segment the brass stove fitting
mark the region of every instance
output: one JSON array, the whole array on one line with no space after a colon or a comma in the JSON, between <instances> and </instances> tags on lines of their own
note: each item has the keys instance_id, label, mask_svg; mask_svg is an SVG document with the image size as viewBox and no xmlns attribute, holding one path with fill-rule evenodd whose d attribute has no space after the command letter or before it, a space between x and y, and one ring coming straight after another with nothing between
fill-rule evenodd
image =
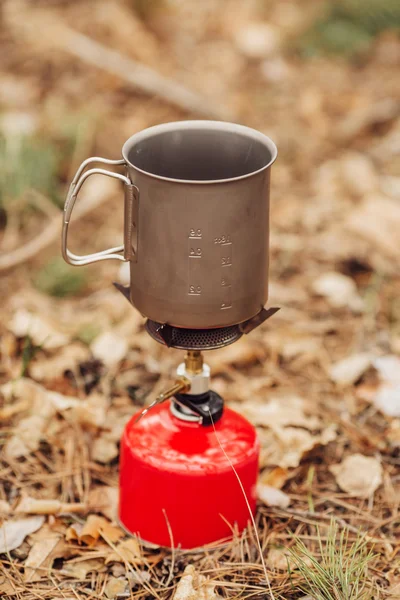
<instances>
[{"instance_id":1,"label":"brass stove fitting","mask_svg":"<svg viewBox=\"0 0 400 600\"><path fill-rule=\"evenodd\" d=\"M197 350L188 350L185 356L184 362L186 371L189 373L194 375L202 372L203 368L203 362L204 364L203 356L201 352Z\"/></svg>"}]
</instances>

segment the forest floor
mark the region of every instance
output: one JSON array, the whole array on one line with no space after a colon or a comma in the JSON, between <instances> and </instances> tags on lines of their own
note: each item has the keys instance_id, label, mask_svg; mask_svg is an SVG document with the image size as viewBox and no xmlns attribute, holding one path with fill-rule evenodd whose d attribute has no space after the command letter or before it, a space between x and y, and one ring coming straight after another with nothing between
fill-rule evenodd
<instances>
[{"instance_id":1,"label":"forest floor","mask_svg":"<svg viewBox=\"0 0 400 600\"><path fill-rule=\"evenodd\" d=\"M243 123L270 135L280 152L271 174L270 305L282 308L271 320L230 347L206 354L213 373L213 388L257 427L262 447L257 525L274 598L400 599L400 77L400 39L389 29L363 41L365 48L329 55L315 51L315 37L305 35L321 13L320 1L269 0L138 1L36 1L4 0L1 6L0 107L0 258L2 310L0 316L0 597L6 599L174 598L178 600L270 597L252 528L227 545L196 552L147 548L125 534L114 521L117 500L119 439L127 419L169 385L183 353L156 344L144 330L144 320L111 285L127 276L113 261L78 270L64 266L60 257L61 208L65 189L80 163L88 156L119 157L122 143L136 131L157 123L190 118L219 118ZM73 245L82 252L117 245L121 239L123 218L119 188L94 177L80 203L86 206L74 221ZM327 588L307 585L318 573L323 564ZM346 589L339 575L357 572ZM136 64L148 66L150 73L135 69Z\"/></svg>"}]
</instances>

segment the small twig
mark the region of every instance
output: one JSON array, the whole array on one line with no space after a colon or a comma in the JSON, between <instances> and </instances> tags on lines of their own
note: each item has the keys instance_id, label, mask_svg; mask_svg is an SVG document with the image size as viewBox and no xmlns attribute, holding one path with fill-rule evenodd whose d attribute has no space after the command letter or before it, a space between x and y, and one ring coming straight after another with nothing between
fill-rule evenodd
<instances>
[{"instance_id":1,"label":"small twig","mask_svg":"<svg viewBox=\"0 0 400 600\"><path fill-rule=\"evenodd\" d=\"M38 253L57 239L61 239L62 213L60 210L59 213L50 220L48 224L40 234L20 247L0 257L0 271L7 270L34 258ZM96 194L89 198L85 198L85 202L77 205L74 214L74 219L81 218L99 206L105 201L110 198L109 194L104 195L100 194Z\"/></svg>"},{"instance_id":2,"label":"small twig","mask_svg":"<svg viewBox=\"0 0 400 600\"><path fill-rule=\"evenodd\" d=\"M82 503L63 503L57 500L37 499L29 497L25 497L20 502L15 511L16 514L22 513L27 514L36 514L55 515L63 513L78 513L87 511L87 506Z\"/></svg>"},{"instance_id":3,"label":"small twig","mask_svg":"<svg viewBox=\"0 0 400 600\"><path fill-rule=\"evenodd\" d=\"M175 560L175 549L173 533L172 528L169 521L166 510L163 507L162 511L166 522L169 535L170 539L171 549L171 562L170 571L166 584L167 588L170 584L172 580L174 572Z\"/></svg>"},{"instance_id":4,"label":"small twig","mask_svg":"<svg viewBox=\"0 0 400 600\"><path fill-rule=\"evenodd\" d=\"M17 2L5 12L7 24L22 34L28 36L31 43L40 46L44 43L60 49L88 63L119 77L124 81L143 93L160 98L181 109L203 116L223 119L230 118L226 110L211 105L210 100L189 89L180 83L162 75L151 68L117 52L61 23L43 11L34 10L27 13L27 8L22 12L17 8ZM42 33L40 36L36 35L39 28Z\"/></svg>"}]
</instances>

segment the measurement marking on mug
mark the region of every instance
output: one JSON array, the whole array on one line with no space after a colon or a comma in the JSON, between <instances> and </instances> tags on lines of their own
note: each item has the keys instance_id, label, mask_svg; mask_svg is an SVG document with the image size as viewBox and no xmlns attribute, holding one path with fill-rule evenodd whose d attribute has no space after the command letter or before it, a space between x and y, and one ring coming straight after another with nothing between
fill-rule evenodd
<instances>
[{"instance_id":1,"label":"measurement marking on mug","mask_svg":"<svg viewBox=\"0 0 400 600\"><path fill-rule=\"evenodd\" d=\"M221 279L220 278L221 292L220 310L226 310L232 308L232 245L231 236L227 235L223 235L213 239L214 243L220 245L221 250L220 255Z\"/></svg>"},{"instance_id":2,"label":"measurement marking on mug","mask_svg":"<svg viewBox=\"0 0 400 600\"><path fill-rule=\"evenodd\" d=\"M214 244L224 245L232 243L229 235L227 236L224 235L219 237L214 238Z\"/></svg>"},{"instance_id":3,"label":"measurement marking on mug","mask_svg":"<svg viewBox=\"0 0 400 600\"><path fill-rule=\"evenodd\" d=\"M190 260L188 262L188 290L187 294L190 296L200 296L202 292L202 286L197 284L201 282L201 270L202 266L201 262ZM188 236L188 259L202 259L203 250L201 245L202 237L202 230L199 228L190 228Z\"/></svg>"},{"instance_id":4,"label":"measurement marking on mug","mask_svg":"<svg viewBox=\"0 0 400 600\"><path fill-rule=\"evenodd\" d=\"M201 286L197 286L191 285L189 287L189 295L201 295Z\"/></svg>"}]
</instances>

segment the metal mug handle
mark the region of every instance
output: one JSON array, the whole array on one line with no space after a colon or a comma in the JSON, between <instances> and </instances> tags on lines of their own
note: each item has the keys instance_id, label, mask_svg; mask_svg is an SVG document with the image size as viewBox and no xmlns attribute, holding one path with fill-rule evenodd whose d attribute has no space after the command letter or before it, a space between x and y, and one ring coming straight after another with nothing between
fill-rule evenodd
<instances>
[{"instance_id":1,"label":"metal mug handle","mask_svg":"<svg viewBox=\"0 0 400 600\"><path fill-rule=\"evenodd\" d=\"M70 185L64 207L62 235L62 255L66 262L72 265L79 266L109 259L115 259L123 261L137 261L137 226L138 190L137 186L133 184L127 176L103 169L95 168L85 171L86 167L93 162L114 165L126 165L123 159L117 160L113 160L97 157L92 157L84 161L77 171ZM124 183L125 200L124 207L124 244L119 246L95 253L81 256L74 254L68 250L67 245L68 230L73 208L79 192L83 184L87 178L95 174L99 174L108 176L118 179ZM134 213L136 213L136 217L134 222Z\"/></svg>"}]
</instances>

